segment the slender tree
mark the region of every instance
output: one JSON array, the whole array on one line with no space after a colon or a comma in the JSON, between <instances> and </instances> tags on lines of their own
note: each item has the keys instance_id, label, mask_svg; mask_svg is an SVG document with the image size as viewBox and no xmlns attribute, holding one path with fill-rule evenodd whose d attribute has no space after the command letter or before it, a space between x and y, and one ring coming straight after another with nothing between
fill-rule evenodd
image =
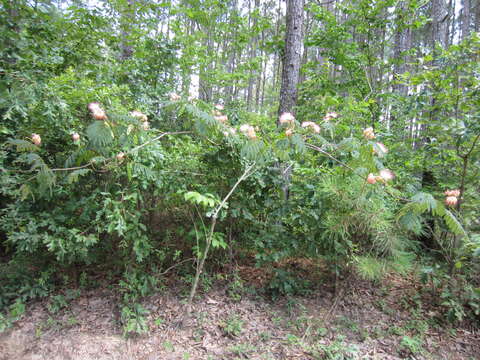
<instances>
[{"instance_id":1,"label":"slender tree","mask_svg":"<svg viewBox=\"0 0 480 360\"><path fill-rule=\"evenodd\" d=\"M283 57L283 61L279 107L278 113L290 112L294 112L294 108L297 100L297 87L299 83L299 72L301 63L303 40L304 0L287 0L285 47Z\"/></svg>"}]
</instances>

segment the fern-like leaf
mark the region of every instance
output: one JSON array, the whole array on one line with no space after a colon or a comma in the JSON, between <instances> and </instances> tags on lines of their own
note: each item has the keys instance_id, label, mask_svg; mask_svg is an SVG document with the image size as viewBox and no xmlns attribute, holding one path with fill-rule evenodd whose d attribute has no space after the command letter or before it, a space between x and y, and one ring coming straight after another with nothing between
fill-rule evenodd
<instances>
[{"instance_id":1,"label":"fern-like leaf","mask_svg":"<svg viewBox=\"0 0 480 360\"><path fill-rule=\"evenodd\" d=\"M70 184L77 182L81 176L85 176L87 174L91 172L91 170L87 169L77 169L69 174L67 177L67 182Z\"/></svg>"},{"instance_id":2,"label":"fern-like leaf","mask_svg":"<svg viewBox=\"0 0 480 360\"><path fill-rule=\"evenodd\" d=\"M101 121L96 121L86 128L86 133L89 139L92 146L97 149L101 149L112 142L114 138L114 135L110 127L107 122Z\"/></svg>"},{"instance_id":3,"label":"fern-like leaf","mask_svg":"<svg viewBox=\"0 0 480 360\"><path fill-rule=\"evenodd\" d=\"M412 197L412 202L405 205L397 214L397 221L409 230L419 233L421 221L421 215L426 212L430 212L435 216L442 217L449 230L454 234L467 236L466 232L461 224L452 212L446 209L442 203L438 201L430 194L419 192Z\"/></svg>"},{"instance_id":4,"label":"fern-like leaf","mask_svg":"<svg viewBox=\"0 0 480 360\"><path fill-rule=\"evenodd\" d=\"M29 141L18 139L8 139L6 143L13 147L16 147L17 152L31 152L36 151L40 148L38 146Z\"/></svg>"}]
</instances>

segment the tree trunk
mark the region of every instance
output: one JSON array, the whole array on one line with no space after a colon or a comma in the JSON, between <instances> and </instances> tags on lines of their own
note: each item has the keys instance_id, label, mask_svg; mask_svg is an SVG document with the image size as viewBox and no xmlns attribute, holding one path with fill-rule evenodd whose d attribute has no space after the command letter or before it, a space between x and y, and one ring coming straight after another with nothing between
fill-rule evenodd
<instances>
[{"instance_id":1,"label":"tree trunk","mask_svg":"<svg viewBox=\"0 0 480 360\"><path fill-rule=\"evenodd\" d=\"M406 14L406 5L404 1L399 1L398 6L396 23L396 29L394 39L394 43L393 56L395 60L394 69L394 77L401 75L406 71L406 64L407 60L404 54L409 48L411 32L406 19L404 18ZM404 84L396 83L392 86L394 91L403 95L407 95L407 88Z\"/></svg>"},{"instance_id":2,"label":"tree trunk","mask_svg":"<svg viewBox=\"0 0 480 360\"><path fill-rule=\"evenodd\" d=\"M474 10L474 19L475 17L474 24L474 28L476 32L480 31L480 0L475 0L475 3L473 8Z\"/></svg>"},{"instance_id":3,"label":"tree trunk","mask_svg":"<svg viewBox=\"0 0 480 360\"><path fill-rule=\"evenodd\" d=\"M131 40L129 39L130 33L130 27L131 27L135 17L135 0L127 0L127 5L125 10L122 15L122 21L123 23L121 33L121 51L120 60L126 60L132 57L133 53L133 48L131 44Z\"/></svg>"},{"instance_id":4,"label":"tree trunk","mask_svg":"<svg viewBox=\"0 0 480 360\"><path fill-rule=\"evenodd\" d=\"M299 72L301 61L301 57L303 41L303 14L304 0L287 0L286 28L285 43L282 72L280 95L280 100L278 113L289 112L294 112L294 108L297 100L297 88L299 81Z\"/></svg>"},{"instance_id":5,"label":"tree trunk","mask_svg":"<svg viewBox=\"0 0 480 360\"><path fill-rule=\"evenodd\" d=\"M285 112L289 112L294 113L294 109L297 99L297 87L299 83L299 74L301 59L303 40L303 24L304 0L287 0L285 46L284 52L279 105L278 113L279 115ZM283 190L285 201L289 199L289 186L291 171L291 166L284 164L280 169L284 181Z\"/></svg>"},{"instance_id":6,"label":"tree trunk","mask_svg":"<svg viewBox=\"0 0 480 360\"><path fill-rule=\"evenodd\" d=\"M431 46L434 51L436 43L443 47L447 46L446 45L447 29L447 23L448 15L447 5L445 0L432 0L431 9L431 15L432 19L431 28Z\"/></svg>"},{"instance_id":7,"label":"tree trunk","mask_svg":"<svg viewBox=\"0 0 480 360\"><path fill-rule=\"evenodd\" d=\"M470 32L470 9L471 5L470 4L470 0L463 0L462 16L461 31L461 39L463 40L469 36Z\"/></svg>"}]
</instances>

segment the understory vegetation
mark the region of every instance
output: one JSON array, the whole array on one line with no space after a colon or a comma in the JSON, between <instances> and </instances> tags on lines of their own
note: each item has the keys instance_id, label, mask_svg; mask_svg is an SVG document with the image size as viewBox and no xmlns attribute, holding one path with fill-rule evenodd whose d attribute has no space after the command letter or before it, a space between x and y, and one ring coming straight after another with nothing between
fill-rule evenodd
<instances>
[{"instance_id":1,"label":"understory vegetation","mask_svg":"<svg viewBox=\"0 0 480 360\"><path fill-rule=\"evenodd\" d=\"M356 281L368 281L374 288L392 273L415 282L418 298L428 299L441 324L478 326L480 318L480 112L480 40L473 15L466 20L450 12L451 33L442 43L420 35L437 33L433 1L337 1L324 5L314 1L301 2L305 17L302 61L296 106L280 112L281 62L287 29L283 5L274 1L248 2L200 1L33 1L3 1L0 28L0 332L10 329L34 300L47 299L52 315L66 307L83 290L108 285L116 292L119 320L125 337L149 332L149 310L142 300L167 290L172 276L186 285L180 296L185 311L180 321L187 325L193 302L202 302L215 279L228 273L227 294L232 301L239 301L251 287L238 276L237 267L245 263L265 270L269 277L258 292L274 302L319 291L311 279L300 278L291 263L303 260L331 286L336 296L348 296L348 286ZM422 329L413 332L405 326L398 329L404 354L416 353L422 342ZM220 325L226 337L238 338L245 324L234 314ZM328 346L313 348L320 358L345 359L333 355L343 338ZM231 351L248 354L248 346ZM401 39L409 32L410 47ZM426 320L417 317L414 327ZM466 34L462 21L469 21ZM301 329L310 332L310 323Z\"/></svg>"}]
</instances>

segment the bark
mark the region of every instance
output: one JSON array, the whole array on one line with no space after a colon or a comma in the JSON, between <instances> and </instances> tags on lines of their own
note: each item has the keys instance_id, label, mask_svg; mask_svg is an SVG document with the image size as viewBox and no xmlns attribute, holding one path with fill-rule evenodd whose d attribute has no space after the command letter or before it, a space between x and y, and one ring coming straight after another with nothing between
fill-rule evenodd
<instances>
[{"instance_id":1,"label":"bark","mask_svg":"<svg viewBox=\"0 0 480 360\"><path fill-rule=\"evenodd\" d=\"M438 44L443 47L447 46L446 45L447 33L447 22L449 14L447 8L447 3L443 0L432 0L431 7L431 15L432 19L431 28L431 48L434 49L436 44Z\"/></svg>"},{"instance_id":2,"label":"bark","mask_svg":"<svg viewBox=\"0 0 480 360\"><path fill-rule=\"evenodd\" d=\"M455 17L454 0L449 0L447 4L446 5L446 11L445 28L445 32L444 47L447 48L452 42L452 35L451 37L452 32L455 32L455 29L451 27L454 26L455 22Z\"/></svg>"},{"instance_id":3,"label":"bark","mask_svg":"<svg viewBox=\"0 0 480 360\"><path fill-rule=\"evenodd\" d=\"M462 16L461 33L461 38L462 40L466 38L470 35L470 29L471 13L470 11L471 7L470 0L463 0Z\"/></svg>"},{"instance_id":4,"label":"bark","mask_svg":"<svg viewBox=\"0 0 480 360\"><path fill-rule=\"evenodd\" d=\"M480 0L475 0L475 4L472 10L474 10L474 17L475 19L474 28L476 32L480 31Z\"/></svg>"},{"instance_id":5,"label":"bark","mask_svg":"<svg viewBox=\"0 0 480 360\"><path fill-rule=\"evenodd\" d=\"M299 72L301 61L301 57L303 41L303 14L304 0L287 0L286 32L285 41L285 47L283 61L281 89L280 90L280 101L278 113L289 112L294 112L294 108L297 100L297 87L299 83Z\"/></svg>"},{"instance_id":6,"label":"bark","mask_svg":"<svg viewBox=\"0 0 480 360\"><path fill-rule=\"evenodd\" d=\"M135 0L127 0L127 5L126 9L122 15L122 19L123 23L121 34L121 54L120 56L121 60L126 60L132 57L133 53L133 48L129 39L130 35L130 28L135 18Z\"/></svg>"},{"instance_id":7,"label":"bark","mask_svg":"<svg viewBox=\"0 0 480 360\"><path fill-rule=\"evenodd\" d=\"M212 100L213 90L210 82L208 81L209 71L211 68L211 63L207 59L212 52L213 48L213 41L212 30L208 28L206 37L204 39L204 45L206 50L204 54L204 61L207 63L200 66L199 83L199 99L209 103Z\"/></svg>"},{"instance_id":8,"label":"bark","mask_svg":"<svg viewBox=\"0 0 480 360\"><path fill-rule=\"evenodd\" d=\"M251 68L250 73L248 86L247 101L247 107L250 112L252 109L253 99L255 79L255 72L253 68ZM250 45L250 60L254 60L257 55L258 40L258 36L257 35L251 40ZM260 6L260 0L255 0L253 9L250 8L251 2L249 1L250 18L253 11ZM252 24L253 28L256 28L259 19L255 16L253 19Z\"/></svg>"},{"instance_id":9,"label":"bark","mask_svg":"<svg viewBox=\"0 0 480 360\"><path fill-rule=\"evenodd\" d=\"M399 1L398 6L396 23L396 29L394 39L394 43L393 56L395 60L394 71L394 77L403 74L406 70L407 57L403 53L408 50L411 40L411 32L407 20L404 16L409 16L406 12L406 6L405 1ZM405 95L407 94L407 88L404 84L396 83L393 86L393 91Z\"/></svg>"},{"instance_id":10,"label":"bark","mask_svg":"<svg viewBox=\"0 0 480 360\"><path fill-rule=\"evenodd\" d=\"M287 0L286 27L284 56L283 58L282 79L280 93L280 99L278 113L279 115L285 112L289 112L294 113L294 109L297 99L297 88L299 81L301 59L303 40L303 26L304 0ZM280 169L284 182L283 191L286 202L289 197L289 186L291 171L291 167L287 164L283 164Z\"/></svg>"},{"instance_id":11,"label":"bark","mask_svg":"<svg viewBox=\"0 0 480 360\"><path fill-rule=\"evenodd\" d=\"M272 84L272 88L275 89L277 88L279 75L280 71L280 66L281 62L280 55L277 50L274 55L273 70ZM277 19L275 33L275 38L277 38L279 34L280 30L280 25L282 21L281 10L281 0L278 0L277 15Z\"/></svg>"},{"instance_id":12,"label":"bark","mask_svg":"<svg viewBox=\"0 0 480 360\"><path fill-rule=\"evenodd\" d=\"M237 8L238 8L237 0L233 0L231 5L232 7L230 15L229 24L230 29L233 29L233 42L237 37L237 26L235 23L237 20L238 12ZM234 73L236 66L236 62L235 60L237 56L237 50L234 45L230 47L229 56L227 62L226 69L229 74ZM234 84L232 83L227 85L225 89L225 99L227 103L231 102L233 100L234 88Z\"/></svg>"}]
</instances>

